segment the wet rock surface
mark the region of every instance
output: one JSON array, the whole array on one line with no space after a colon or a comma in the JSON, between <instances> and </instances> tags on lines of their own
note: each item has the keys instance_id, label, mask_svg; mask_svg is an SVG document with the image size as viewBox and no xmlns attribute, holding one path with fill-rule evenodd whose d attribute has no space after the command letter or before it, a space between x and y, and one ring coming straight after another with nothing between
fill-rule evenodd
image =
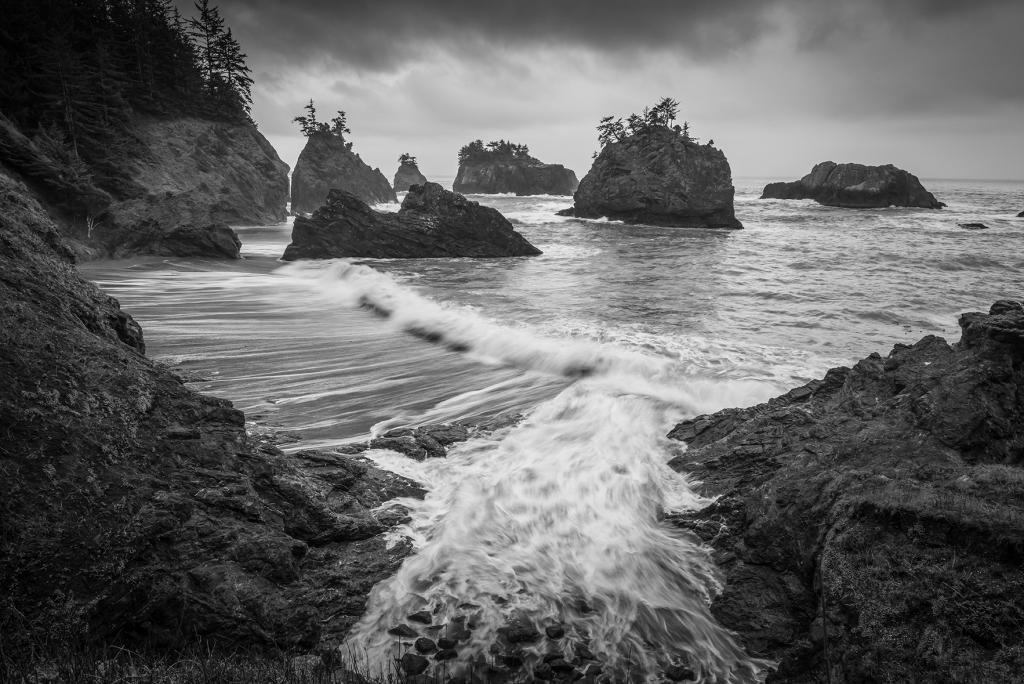
<instances>
[{"instance_id":1,"label":"wet rock surface","mask_svg":"<svg viewBox=\"0 0 1024 684\"><path fill-rule=\"evenodd\" d=\"M957 225L961 228L968 230L984 230L990 228L986 224L978 222L969 222L967 223L960 223Z\"/></svg>"},{"instance_id":2,"label":"wet rock surface","mask_svg":"<svg viewBox=\"0 0 1024 684\"><path fill-rule=\"evenodd\" d=\"M464 162L460 164L453 185L454 192L469 194L484 194L513 193L518 196L535 195L571 195L576 189L579 183L574 171L559 164L546 164L535 158L527 156L513 159L508 159Z\"/></svg>"},{"instance_id":3,"label":"wet rock surface","mask_svg":"<svg viewBox=\"0 0 1024 684\"><path fill-rule=\"evenodd\" d=\"M734 188L729 164L723 152L710 145L700 145L665 127L655 127L647 132L608 144L603 148L574 194L574 207L558 213L583 218L609 218L631 223L686 227L743 228L734 213Z\"/></svg>"},{"instance_id":4,"label":"wet rock surface","mask_svg":"<svg viewBox=\"0 0 1024 684\"><path fill-rule=\"evenodd\" d=\"M365 203L397 202L395 191L380 170L372 168L363 161L360 156L351 150L345 140L335 135L325 134L316 134L309 137L296 163L291 180L291 211L297 215L314 212L325 203L331 190L341 190L355 196Z\"/></svg>"},{"instance_id":5,"label":"wet rock surface","mask_svg":"<svg viewBox=\"0 0 1024 684\"><path fill-rule=\"evenodd\" d=\"M890 164L879 166L871 166L849 163L838 164L829 160L815 165L809 174L797 181L771 183L765 186L761 199L812 199L824 205L848 208L881 208L892 206L937 209L945 206L924 188L917 177Z\"/></svg>"},{"instance_id":6,"label":"wet rock surface","mask_svg":"<svg viewBox=\"0 0 1024 684\"><path fill-rule=\"evenodd\" d=\"M243 648L308 650L338 643L363 612L367 593L376 582L393 573L409 550L406 544L388 550L382 537L387 525L372 511L394 496L422 496L419 487L349 455L305 450L286 456L270 442L247 436L243 416L229 402L191 392L175 375L145 358L141 329L112 299L76 275L56 228L21 184L0 173L0 374L0 422L5 436L0 451L0 612L6 653L54 639L71 644L82 640L170 649L197 639Z\"/></svg>"},{"instance_id":7,"label":"wet rock surface","mask_svg":"<svg viewBox=\"0 0 1024 684\"><path fill-rule=\"evenodd\" d=\"M397 213L377 213L355 195L332 189L325 205L316 210L311 218L296 217L291 240L282 258L288 260L308 258L366 257L375 258L494 257L525 256L541 254L500 213L447 190L434 182L411 187Z\"/></svg>"},{"instance_id":8,"label":"wet rock surface","mask_svg":"<svg viewBox=\"0 0 1024 684\"><path fill-rule=\"evenodd\" d=\"M826 376L761 405L701 416L677 425L669 436L687 442L688 450L669 464L703 482L703 492L718 497L709 508L673 520L712 546L726 586L711 606L719 622L741 635L750 653L779 660L778 670L768 681L1011 681L1018 677L1024 662L1018 638L1024 610L1024 408L1024 308L1019 301L997 301L988 312L961 315L962 340L954 346L931 335L912 345L897 345L886 358L874 353L851 368L833 368Z\"/></svg>"}]
</instances>

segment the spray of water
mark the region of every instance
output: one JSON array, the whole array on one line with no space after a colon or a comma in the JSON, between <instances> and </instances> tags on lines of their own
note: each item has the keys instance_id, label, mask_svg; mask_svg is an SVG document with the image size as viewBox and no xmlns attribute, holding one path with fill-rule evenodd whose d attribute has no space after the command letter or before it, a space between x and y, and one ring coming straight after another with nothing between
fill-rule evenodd
<instances>
[{"instance_id":1,"label":"spray of water","mask_svg":"<svg viewBox=\"0 0 1024 684\"><path fill-rule=\"evenodd\" d=\"M342 263L295 275L325 279L332 296L376 312L398 328L494 362L576 378L559 395L537 407L522 423L460 445L445 458L417 464L413 473L385 452L375 454L382 464L411 474L430 489L426 499L400 501L410 512L410 522L397 532L412 539L417 550L393 577L374 588L367 611L344 645L345 654L370 671L387 667L410 649L411 635L452 638L457 644L451 660L435 661L434 671L455 674L488 662L516 662L515 676L525 680L554 652L570 663L587 653L600 661L605 681L656 681L668 667L683 665L701 682L754 682L763 677L771 664L748 656L732 634L715 622L707 606L721 587L707 549L696 539L663 521L665 513L697 509L709 503L694 492L693 483L665 465L677 447L663 437L674 419L707 409L708 384L686 391L669 360L595 343L551 339L497 325L465 309L449 309L425 299L372 269ZM406 638L392 633L404 625Z\"/></svg>"}]
</instances>

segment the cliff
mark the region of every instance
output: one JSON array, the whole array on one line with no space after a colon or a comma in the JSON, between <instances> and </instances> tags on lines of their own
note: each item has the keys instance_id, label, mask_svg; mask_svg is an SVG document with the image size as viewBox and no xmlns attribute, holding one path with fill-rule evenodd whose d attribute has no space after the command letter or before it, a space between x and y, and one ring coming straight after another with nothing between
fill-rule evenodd
<instances>
[{"instance_id":1,"label":"cliff","mask_svg":"<svg viewBox=\"0 0 1024 684\"><path fill-rule=\"evenodd\" d=\"M305 258L367 257L372 258L492 257L526 256L540 254L499 212L429 182L411 187L397 213L377 213L355 195L338 190L331 191L325 204L309 217L296 217L291 242L281 258L287 261Z\"/></svg>"},{"instance_id":2,"label":"cliff","mask_svg":"<svg viewBox=\"0 0 1024 684\"><path fill-rule=\"evenodd\" d=\"M8 120L0 117L0 150L7 170L31 186L35 196L48 210L80 257L145 255L238 257L240 242L227 224L264 224L282 221L286 215L288 169L265 138L251 124L231 123L192 118L140 118L131 121L127 132L102 169L54 152L55 147L45 139L29 139Z\"/></svg>"},{"instance_id":3,"label":"cliff","mask_svg":"<svg viewBox=\"0 0 1024 684\"><path fill-rule=\"evenodd\" d=\"M93 642L163 649L202 639L231 648L285 650L336 644L363 611L368 589L397 568L408 547L386 548L382 534L397 518L374 509L387 498L421 492L411 483L339 453L305 452L284 456L272 443L247 437L243 416L229 402L191 392L175 375L145 358L141 328L109 297L77 275L59 232L23 184L0 171L0 416L4 439L0 449L0 619L3 626L4 667L24 653L56 643L64 653Z\"/></svg>"},{"instance_id":4,"label":"cliff","mask_svg":"<svg viewBox=\"0 0 1024 684\"><path fill-rule=\"evenodd\" d=\"M342 137L326 133L310 135L298 159L292 175L291 196L291 209L296 215L313 212L323 204L331 189L339 189L350 193L369 204L384 202L397 202L395 191L378 169L372 169L356 154L351 151Z\"/></svg>"},{"instance_id":5,"label":"cliff","mask_svg":"<svg viewBox=\"0 0 1024 684\"><path fill-rule=\"evenodd\" d=\"M723 152L709 145L699 145L665 126L657 126L643 133L609 143L603 148L574 194L574 207L560 214L586 218L606 217L632 223L685 227L742 228L734 213L734 191L729 164Z\"/></svg>"},{"instance_id":6,"label":"cliff","mask_svg":"<svg viewBox=\"0 0 1024 684\"><path fill-rule=\"evenodd\" d=\"M945 206L924 188L917 177L892 165L871 166L849 163L839 164L827 161L815 165L810 173L797 181L771 183L765 186L761 199L812 199L824 205L848 208L881 208L892 206L938 209Z\"/></svg>"},{"instance_id":7,"label":"cliff","mask_svg":"<svg viewBox=\"0 0 1024 684\"><path fill-rule=\"evenodd\" d=\"M410 164L404 163L399 166L394 177L393 188L396 193L399 192L408 191L412 185L419 185L428 182L426 178L420 171L415 163Z\"/></svg>"},{"instance_id":8,"label":"cliff","mask_svg":"<svg viewBox=\"0 0 1024 684\"><path fill-rule=\"evenodd\" d=\"M1024 393L1024 308L1019 301L999 301L986 313L961 315L962 339L955 345L930 335L911 346L897 345L886 358L874 353L851 368L835 368L819 379L762 405L702 416L676 426L669 436L687 442L688 450L669 464L703 482L704 494L717 497L712 506L674 521L711 544L726 588L711 606L720 623L740 634L752 654L780 660L778 672L767 681L799 683L888 681L967 682L1017 681L1024 665L1019 636L1024 607Z\"/></svg>"},{"instance_id":9,"label":"cliff","mask_svg":"<svg viewBox=\"0 0 1024 684\"><path fill-rule=\"evenodd\" d=\"M577 177L573 171L558 164L546 164L532 157L527 156L506 159L461 162L452 188L456 192L467 194L486 194L513 193L520 196L529 195L571 195L578 185Z\"/></svg>"}]
</instances>

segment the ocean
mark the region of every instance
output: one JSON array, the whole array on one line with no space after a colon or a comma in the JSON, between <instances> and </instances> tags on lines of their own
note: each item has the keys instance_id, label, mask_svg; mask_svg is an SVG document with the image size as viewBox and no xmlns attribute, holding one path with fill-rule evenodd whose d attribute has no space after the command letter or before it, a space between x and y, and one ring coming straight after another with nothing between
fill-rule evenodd
<instances>
[{"instance_id":1,"label":"ocean","mask_svg":"<svg viewBox=\"0 0 1024 684\"><path fill-rule=\"evenodd\" d=\"M995 299L1024 297L1024 183L925 180L923 184L948 206L940 211L911 209L843 210L805 201L757 200L766 179L739 178L735 212L746 228L738 231L649 227L554 216L572 201L564 197L470 196L501 211L544 255L507 259L277 261L290 237L290 225L236 228L243 242L241 262L148 257L83 264L81 271L115 297L143 326L150 356L187 374L196 389L229 399L245 412L252 430L289 432L289 449L331 448L397 427L518 415L525 420L454 448L447 458L416 462L389 451L367 452L379 465L422 482L430 492L424 501L406 501L412 521L392 534L412 538L418 550L394 577L378 586L348 645L372 665L394 657L395 641L385 630L424 607L447 621L468 616L478 625L459 662L480 654L510 617L565 626L565 648L584 642L610 664L653 677L670 662L685 662L704 675L752 682L770 665L748 657L706 610L718 580L706 550L660 521L663 514L707 505L694 482L664 465L684 447L664 438L672 424L698 414L758 403L840 366L930 334L956 341L958 313L986 310ZM387 320L373 314L366 302L394 312ZM960 229L963 222L985 222L989 230Z\"/></svg>"}]
</instances>

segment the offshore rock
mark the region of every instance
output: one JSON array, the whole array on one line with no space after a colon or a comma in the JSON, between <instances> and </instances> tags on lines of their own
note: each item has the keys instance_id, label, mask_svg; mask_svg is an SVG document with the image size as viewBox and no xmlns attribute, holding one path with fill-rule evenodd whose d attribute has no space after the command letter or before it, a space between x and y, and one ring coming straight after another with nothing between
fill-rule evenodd
<instances>
[{"instance_id":1,"label":"offshore rock","mask_svg":"<svg viewBox=\"0 0 1024 684\"><path fill-rule=\"evenodd\" d=\"M847 208L881 208L892 206L938 209L945 206L924 188L917 177L890 164L879 166L868 166L851 163L837 164L831 161L816 164L810 173L797 181L771 183L765 186L761 199L812 199L823 205Z\"/></svg>"},{"instance_id":2,"label":"offshore rock","mask_svg":"<svg viewBox=\"0 0 1024 684\"><path fill-rule=\"evenodd\" d=\"M418 185L428 182L426 178L420 171L415 163L402 163L397 170L394 177L393 187L395 192L399 192L408 191L412 185Z\"/></svg>"},{"instance_id":3,"label":"offshore rock","mask_svg":"<svg viewBox=\"0 0 1024 684\"><path fill-rule=\"evenodd\" d=\"M297 215L314 212L326 201L330 190L336 189L348 192L368 204L387 202L397 202L395 191L379 169L371 169L357 153L353 153L343 138L330 134L315 134L307 138L306 144L299 157L292 175L291 198L291 211Z\"/></svg>"},{"instance_id":4,"label":"offshore rock","mask_svg":"<svg viewBox=\"0 0 1024 684\"><path fill-rule=\"evenodd\" d=\"M968 230L984 230L990 228L986 224L978 222L969 222L967 223L962 223L956 224L961 228Z\"/></svg>"},{"instance_id":5,"label":"offshore rock","mask_svg":"<svg viewBox=\"0 0 1024 684\"><path fill-rule=\"evenodd\" d=\"M467 257L501 257L538 255L540 251L514 230L510 222L494 209L482 206L431 182L411 187L398 213L381 213L373 210L357 197L347 192L332 190L325 205L317 210L311 218L296 217L291 240L282 258L287 261L304 258L320 259L346 257L392 258Z\"/></svg>"},{"instance_id":6,"label":"offshore rock","mask_svg":"<svg viewBox=\"0 0 1024 684\"><path fill-rule=\"evenodd\" d=\"M1020 218L1024 218L1024 211L1022 211L1016 215L1018 216L1016 217Z\"/></svg>"},{"instance_id":7,"label":"offshore rock","mask_svg":"<svg viewBox=\"0 0 1024 684\"><path fill-rule=\"evenodd\" d=\"M606 217L626 222L681 227L743 228L734 215L734 191L729 164L723 152L710 145L700 145L669 128L658 126L644 133L606 144L574 195L574 207L559 214L586 218Z\"/></svg>"},{"instance_id":8,"label":"offshore rock","mask_svg":"<svg viewBox=\"0 0 1024 684\"><path fill-rule=\"evenodd\" d=\"M897 345L886 358L874 353L851 368L841 368L762 405L701 416L677 425L669 436L686 441L689 449L669 464L703 482L704 494L716 497L711 506L675 520L712 546L726 586L711 606L717 620L743 637L750 654L780 660L779 670L768 681L803 682L930 681L1015 681L1024 666L1019 634L1024 605L1024 391L1024 304L1003 299L984 312L961 315L962 338L956 345L930 335L911 346Z\"/></svg>"},{"instance_id":9,"label":"offshore rock","mask_svg":"<svg viewBox=\"0 0 1024 684\"><path fill-rule=\"evenodd\" d=\"M454 192L469 194L488 194L513 193L518 196L535 195L571 195L578 187L578 180L574 172L559 164L547 164L527 155L510 159L471 161L460 163L453 187Z\"/></svg>"},{"instance_id":10,"label":"offshore rock","mask_svg":"<svg viewBox=\"0 0 1024 684\"><path fill-rule=\"evenodd\" d=\"M390 497L423 494L413 483L341 454L305 451L286 456L270 443L247 437L243 415L228 402L191 391L169 371L145 358L140 327L109 297L75 273L59 232L22 184L0 172L0 421L5 435L0 454L0 614L6 656L58 639L70 649L89 641L158 649L179 647L199 639L236 647L300 651L339 643L362 613L370 587L395 571L409 548L401 544L389 550L383 538L385 515L373 512Z\"/></svg>"}]
</instances>

